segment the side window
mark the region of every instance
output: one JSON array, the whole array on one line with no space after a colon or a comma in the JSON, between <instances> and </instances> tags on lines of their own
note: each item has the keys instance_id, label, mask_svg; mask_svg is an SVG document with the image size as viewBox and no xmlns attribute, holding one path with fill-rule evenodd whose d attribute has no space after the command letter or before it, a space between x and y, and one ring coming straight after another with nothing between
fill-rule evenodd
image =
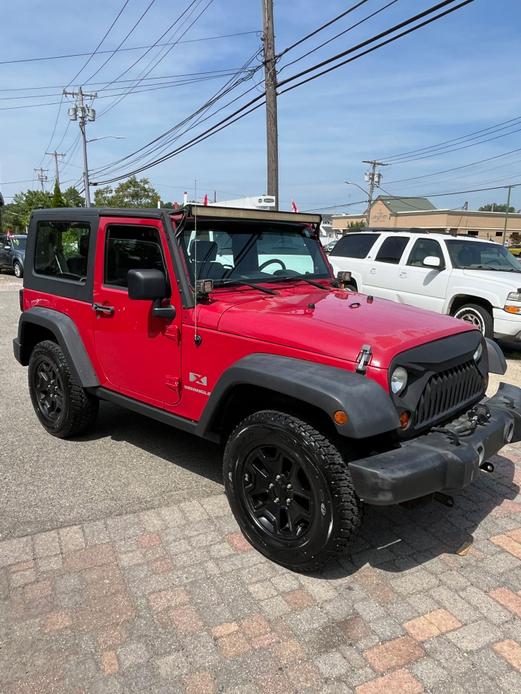
<instances>
[{"instance_id":1,"label":"side window","mask_svg":"<svg viewBox=\"0 0 521 694\"><path fill-rule=\"evenodd\" d=\"M40 221L37 225L34 261L34 270L36 274L85 283L86 279L90 234L90 224L82 222L62 222Z\"/></svg>"},{"instance_id":2,"label":"side window","mask_svg":"<svg viewBox=\"0 0 521 694\"><path fill-rule=\"evenodd\" d=\"M159 232L156 228L138 226L114 225L108 228L105 243L105 259L104 284L123 288L127 288L127 274L130 269L158 269L166 274Z\"/></svg>"},{"instance_id":3,"label":"side window","mask_svg":"<svg viewBox=\"0 0 521 694\"><path fill-rule=\"evenodd\" d=\"M350 232L339 240L331 252L331 256L347 257L360 259L365 258L381 234L368 233L360 234Z\"/></svg>"},{"instance_id":4,"label":"side window","mask_svg":"<svg viewBox=\"0 0 521 694\"><path fill-rule=\"evenodd\" d=\"M444 261L443 254L439 242L433 239L419 238L415 243L407 261L407 265L411 266L422 267L425 257L430 256L438 257L443 265Z\"/></svg>"},{"instance_id":5,"label":"side window","mask_svg":"<svg viewBox=\"0 0 521 694\"><path fill-rule=\"evenodd\" d=\"M375 260L377 261L394 264L398 264L409 239L408 237L396 236L390 236L384 240L376 256Z\"/></svg>"}]
</instances>

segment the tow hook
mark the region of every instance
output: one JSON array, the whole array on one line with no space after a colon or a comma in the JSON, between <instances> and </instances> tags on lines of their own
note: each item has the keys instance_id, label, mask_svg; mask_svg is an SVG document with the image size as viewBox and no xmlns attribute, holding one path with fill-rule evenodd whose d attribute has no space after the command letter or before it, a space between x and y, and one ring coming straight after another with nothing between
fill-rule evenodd
<instances>
[{"instance_id":1,"label":"tow hook","mask_svg":"<svg viewBox=\"0 0 521 694\"><path fill-rule=\"evenodd\" d=\"M441 492L435 492L432 498L445 506L450 508L454 507L454 500L452 496L445 494Z\"/></svg>"},{"instance_id":2,"label":"tow hook","mask_svg":"<svg viewBox=\"0 0 521 694\"><path fill-rule=\"evenodd\" d=\"M486 461L481 464L480 467L483 471L490 473L493 473L495 468L493 463Z\"/></svg>"}]
</instances>

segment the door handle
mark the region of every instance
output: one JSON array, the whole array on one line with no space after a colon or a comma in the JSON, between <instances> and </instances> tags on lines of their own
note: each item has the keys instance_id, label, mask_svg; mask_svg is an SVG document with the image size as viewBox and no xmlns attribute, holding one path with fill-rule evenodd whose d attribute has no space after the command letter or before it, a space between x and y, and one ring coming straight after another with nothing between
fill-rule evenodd
<instances>
[{"instance_id":1,"label":"door handle","mask_svg":"<svg viewBox=\"0 0 521 694\"><path fill-rule=\"evenodd\" d=\"M370 274L376 274L376 268L371 268L370 270Z\"/></svg>"},{"instance_id":2,"label":"door handle","mask_svg":"<svg viewBox=\"0 0 521 694\"><path fill-rule=\"evenodd\" d=\"M96 313L100 313L104 315L111 316L115 313L115 308L111 306L95 303L91 306Z\"/></svg>"},{"instance_id":3,"label":"door handle","mask_svg":"<svg viewBox=\"0 0 521 694\"><path fill-rule=\"evenodd\" d=\"M399 277L402 278L407 278L407 273L406 271L402 271L399 273Z\"/></svg>"}]
</instances>

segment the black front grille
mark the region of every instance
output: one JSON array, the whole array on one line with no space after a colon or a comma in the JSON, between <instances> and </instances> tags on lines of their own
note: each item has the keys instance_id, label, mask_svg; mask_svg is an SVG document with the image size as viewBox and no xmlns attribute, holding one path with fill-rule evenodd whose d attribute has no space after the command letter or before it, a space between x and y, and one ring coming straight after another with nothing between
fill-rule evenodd
<instances>
[{"instance_id":1,"label":"black front grille","mask_svg":"<svg viewBox=\"0 0 521 694\"><path fill-rule=\"evenodd\" d=\"M415 420L415 427L424 426L450 415L470 404L483 394L484 386L484 381L473 360L438 373L430 377L417 405Z\"/></svg>"}]
</instances>

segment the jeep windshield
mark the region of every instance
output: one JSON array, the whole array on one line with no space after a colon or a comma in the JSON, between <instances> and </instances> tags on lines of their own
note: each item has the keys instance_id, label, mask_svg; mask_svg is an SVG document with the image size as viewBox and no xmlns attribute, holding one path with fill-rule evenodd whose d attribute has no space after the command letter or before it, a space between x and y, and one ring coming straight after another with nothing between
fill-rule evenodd
<instances>
[{"instance_id":1,"label":"jeep windshield","mask_svg":"<svg viewBox=\"0 0 521 694\"><path fill-rule=\"evenodd\" d=\"M253 283L274 282L290 279L331 279L330 271L312 227L306 224L236 220L217 221L204 219L198 220L197 233L193 227L183 229L180 240L192 284L197 280L212 279L216 287L245 282Z\"/></svg>"},{"instance_id":2,"label":"jeep windshield","mask_svg":"<svg viewBox=\"0 0 521 694\"><path fill-rule=\"evenodd\" d=\"M446 242L449 253L452 263L455 268L472 270L483 270L517 272L521 272L521 265L503 245L487 242L469 241L462 239L453 239Z\"/></svg>"}]
</instances>

